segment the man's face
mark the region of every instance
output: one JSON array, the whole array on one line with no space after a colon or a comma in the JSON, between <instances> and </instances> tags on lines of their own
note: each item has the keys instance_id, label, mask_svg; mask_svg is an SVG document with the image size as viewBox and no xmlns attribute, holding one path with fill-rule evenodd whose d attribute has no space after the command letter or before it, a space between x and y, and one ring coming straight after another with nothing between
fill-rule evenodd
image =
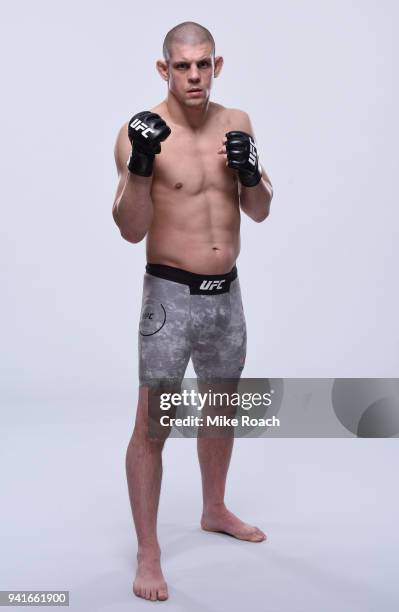
<instances>
[{"instance_id":1,"label":"man's face","mask_svg":"<svg viewBox=\"0 0 399 612\"><path fill-rule=\"evenodd\" d=\"M168 63L168 88L181 103L189 107L198 107L204 105L209 98L214 76L215 68L215 62L212 52L212 47L210 43L196 45L174 44L171 49L172 53ZM216 66L216 76L221 67Z\"/></svg>"}]
</instances>

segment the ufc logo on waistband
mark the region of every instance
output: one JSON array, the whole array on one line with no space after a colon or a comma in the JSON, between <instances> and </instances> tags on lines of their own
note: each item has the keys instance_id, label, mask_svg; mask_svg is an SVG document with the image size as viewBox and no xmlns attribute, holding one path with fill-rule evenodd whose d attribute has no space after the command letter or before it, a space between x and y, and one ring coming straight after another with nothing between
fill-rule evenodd
<instances>
[{"instance_id":1,"label":"ufc logo on waistband","mask_svg":"<svg viewBox=\"0 0 399 612\"><path fill-rule=\"evenodd\" d=\"M222 285L225 281L224 278L223 280L219 280L211 281L204 280L201 284L200 289L203 290L209 290L218 289L216 290L222 289Z\"/></svg>"},{"instance_id":2,"label":"ufc logo on waistband","mask_svg":"<svg viewBox=\"0 0 399 612\"><path fill-rule=\"evenodd\" d=\"M142 131L142 135L146 138L148 138L148 132L153 133L156 131L152 129L148 126L148 125L136 118L129 126L139 132L140 131Z\"/></svg>"},{"instance_id":3,"label":"ufc logo on waistband","mask_svg":"<svg viewBox=\"0 0 399 612\"><path fill-rule=\"evenodd\" d=\"M256 158L257 152L256 148L252 139L250 139L250 144L249 161L251 164L255 166L256 164Z\"/></svg>"}]
</instances>

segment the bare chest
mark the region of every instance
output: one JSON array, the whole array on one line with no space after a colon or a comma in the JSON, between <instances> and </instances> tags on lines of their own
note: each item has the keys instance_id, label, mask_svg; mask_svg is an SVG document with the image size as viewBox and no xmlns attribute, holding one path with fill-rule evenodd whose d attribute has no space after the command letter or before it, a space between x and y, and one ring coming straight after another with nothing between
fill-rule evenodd
<instances>
[{"instance_id":1,"label":"bare chest","mask_svg":"<svg viewBox=\"0 0 399 612\"><path fill-rule=\"evenodd\" d=\"M162 145L162 151L156 158L154 181L165 188L180 189L193 194L209 189L225 189L232 185L234 173L226 166L224 156L217 153L223 144L223 140L225 132L224 126L217 125L201 133L188 131L181 128L172 129L171 135Z\"/></svg>"}]
</instances>

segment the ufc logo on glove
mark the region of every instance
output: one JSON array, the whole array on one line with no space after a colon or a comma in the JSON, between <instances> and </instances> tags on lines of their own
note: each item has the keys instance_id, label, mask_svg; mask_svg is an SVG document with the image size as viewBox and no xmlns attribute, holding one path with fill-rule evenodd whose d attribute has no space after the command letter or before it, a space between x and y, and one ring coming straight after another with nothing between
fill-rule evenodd
<instances>
[{"instance_id":1,"label":"ufc logo on glove","mask_svg":"<svg viewBox=\"0 0 399 612\"><path fill-rule=\"evenodd\" d=\"M148 126L148 125L138 119L136 119L129 124L131 128L139 132L141 131L143 136L148 139L148 133L153 133L156 131L152 129Z\"/></svg>"},{"instance_id":2,"label":"ufc logo on glove","mask_svg":"<svg viewBox=\"0 0 399 612\"><path fill-rule=\"evenodd\" d=\"M253 140L250 137L250 146L249 159L248 161L254 166L256 165L257 159L257 151Z\"/></svg>"}]
</instances>

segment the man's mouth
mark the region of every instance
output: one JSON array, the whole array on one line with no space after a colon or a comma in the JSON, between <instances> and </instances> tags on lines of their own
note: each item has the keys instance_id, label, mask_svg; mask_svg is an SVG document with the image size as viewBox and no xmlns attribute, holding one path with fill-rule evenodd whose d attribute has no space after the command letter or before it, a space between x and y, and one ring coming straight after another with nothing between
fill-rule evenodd
<instances>
[{"instance_id":1,"label":"man's mouth","mask_svg":"<svg viewBox=\"0 0 399 612\"><path fill-rule=\"evenodd\" d=\"M188 93L195 92L200 92L203 90L200 88L191 88L193 89L189 89L188 92Z\"/></svg>"}]
</instances>

